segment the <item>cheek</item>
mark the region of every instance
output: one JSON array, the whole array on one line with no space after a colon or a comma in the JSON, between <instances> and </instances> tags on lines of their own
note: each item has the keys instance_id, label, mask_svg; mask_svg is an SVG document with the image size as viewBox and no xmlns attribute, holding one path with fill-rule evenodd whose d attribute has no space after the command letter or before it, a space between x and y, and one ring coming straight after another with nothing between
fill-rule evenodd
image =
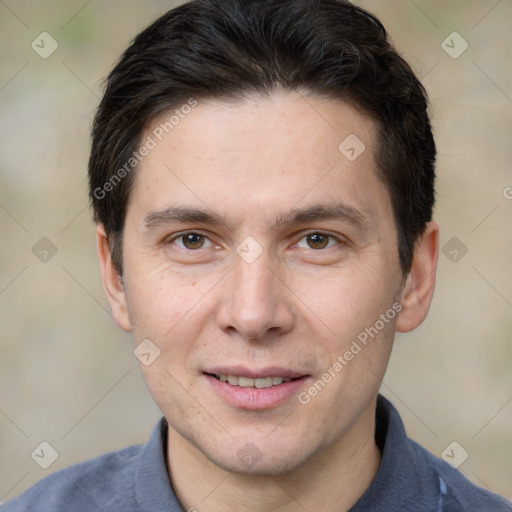
<instances>
[{"instance_id":1,"label":"cheek","mask_svg":"<svg viewBox=\"0 0 512 512\"><path fill-rule=\"evenodd\" d=\"M366 397L377 391L388 362L392 346L397 313L393 306L395 300L390 273L385 273L382 265L375 264L357 268L341 269L322 279L301 280L297 294L313 312L309 328L316 331L315 339L322 347L325 357L321 364L324 375L329 382L329 391L322 394L315 407L328 404L327 410L335 403L352 403L353 397ZM345 418L342 413L338 419Z\"/></svg>"},{"instance_id":2,"label":"cheek","mask_svg":"<svg viewBox=\"0 0 512 512\"><path fill-rule=\"evenodd\" d=\"M358 268L343 268L331 269L323 275L316 275L295 277L290 285L300 300L330 333L329 338L348 341L363 329L377 320L380 314L385 312L392 304L391 284L386 282L385 275L378 265L365 265Z\"/></svg>"},{"instance_id":3,"label":"cheek","mask_svg":"<svg viewBox=\"0 0 512 512\"><path fill-rule=\"evenodd\" d=\"M207 311L210 294L219 278L211 276L191 276L161 267L156 267L149 271L129 274L132 279L126 283L126 293L135 345L148 338L158 347L159 355L149 366L140 365L143 377L150 392L162 410L177 408L183 416L188 410L183 405L187 400L187 391L195 374L189 372L188 363L191 354L195 353L201 338L201 333L212 312Z\"/></svg>"},{"instance_id":4,"label":"cheek","mask_svg":"<svg viewBox=\"0 0 512 512\"><path fill-rule=\"evenodd\" d=\"M217 275L204 274L199 276L186 274L167 267L146 265L150 270L137 272L136 269L130 274L131 278L125 285L127 301L134 334L135 342L146 337L156 340L162 350L168 348L163 344L164 340L180 339L180 345L184 344L187 338L194 338L194 333L199 331L206 314L206 303L205 298L214 288L219 279Z\"/></svg>"}]
</instances>

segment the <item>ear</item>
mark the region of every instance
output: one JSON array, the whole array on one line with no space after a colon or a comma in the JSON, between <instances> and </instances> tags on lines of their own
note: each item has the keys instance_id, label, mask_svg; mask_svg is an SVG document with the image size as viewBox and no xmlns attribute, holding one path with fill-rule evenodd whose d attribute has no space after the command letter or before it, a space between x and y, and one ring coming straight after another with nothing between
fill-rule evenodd
<instances>
[{"instance_id":1,"label":"ear","mask_svg":"<svg viewBox=\"0 0 512 512\"><path fill-rule=\"evenodd\" d=\"M439 229L438 224L432 221L427 226L424 232L418 239L415 245L412 265L403 290L401 299L402 309L399 314L395 327L398 332L408 332L419 326L424 320L428 312L432 299L435 286L436 276L436 270L439 248Z\"/></svg>"},{"instance_id":2,"label":"ear","mask_svg":"<svg viewBox=\"0 0 512 512\"><path fill-rule=\"evenodd\" d=\"M113 318L118 326L125 331L131 331L131 324L129 318L125 293L122 278L113 264L107 236L102 224L98 224L96 230L97 252L102 275L103 286L111 309Z\"/></svg>"}]
</instances>

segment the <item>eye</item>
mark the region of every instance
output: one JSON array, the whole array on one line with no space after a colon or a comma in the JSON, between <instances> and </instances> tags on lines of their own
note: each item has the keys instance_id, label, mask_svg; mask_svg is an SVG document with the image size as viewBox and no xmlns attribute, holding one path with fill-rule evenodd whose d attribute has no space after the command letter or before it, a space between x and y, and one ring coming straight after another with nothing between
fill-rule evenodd
<instances>
[{"instance_id":1,"label":"eye","mask_svg":"<svg viewBox=\"0 0 512 512\"><path fill-rule=\"evenodd\" d=\"M339 244L339 240L332 236L324 233L314 232L316 233L310 233L305 236L298 241L297 246L302 248L318 250L328 248L333 246Z\"/></svg>"},{"instance_id":2,"label":"eye","mask_svg":"<svg viewBox=\"0 0 512 512\"><path fill-rule=\"evenodd\" d=\"M187 233L181 234L173 238L169 243L173 243L182 249L189 250L196 250L204 248L213 246L212 242L204 235L194 232L189 232Z\"/></svg>"}]
</instances>

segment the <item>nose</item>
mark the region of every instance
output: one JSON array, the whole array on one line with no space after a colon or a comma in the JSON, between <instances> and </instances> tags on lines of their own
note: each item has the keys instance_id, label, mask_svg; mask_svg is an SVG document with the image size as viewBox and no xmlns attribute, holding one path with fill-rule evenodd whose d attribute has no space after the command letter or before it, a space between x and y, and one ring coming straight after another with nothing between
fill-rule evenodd
<instances>
[{"instance_id":1,"label":"nose","mask_svg":"<svg viewBox=\"0 0 512 512\"><path fill-rule=\"evenodd\" d=\"M264 341L292 330L294 322L294 316L292 300L293 296L287 288L276 266L271 267L269 261L264 252L259 258L250 263L237 256L233 268L224 283L222 301L218 311L218 323L220 328L232 334L237 333L246 340Z\"/></svg>"}]
</instances>

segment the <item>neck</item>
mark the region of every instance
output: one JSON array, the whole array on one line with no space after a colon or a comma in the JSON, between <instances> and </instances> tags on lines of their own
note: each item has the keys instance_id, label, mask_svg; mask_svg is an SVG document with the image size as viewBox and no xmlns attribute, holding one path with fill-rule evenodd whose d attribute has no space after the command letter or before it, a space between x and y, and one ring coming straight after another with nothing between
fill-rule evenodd
<instances>
[{"instance_id":1,"label":"neck","mask_svg":"<svg viewBox=\"0 0 512 512\"><path fill-rule=\"evenodd\" d=\"M290 512L300 510L321 510L327 512L339 512L348 511L369 487L377 472L380 462L380 452L375 443L375 401L370 406L343 437L310 458L298 469L287 474L258 476L229 472L212 463L204 454L169 427L168 451L168 463L171 480L176 496L187 511L232 512L243 510L249 512Z\"/></svg>"}]
</instances>

